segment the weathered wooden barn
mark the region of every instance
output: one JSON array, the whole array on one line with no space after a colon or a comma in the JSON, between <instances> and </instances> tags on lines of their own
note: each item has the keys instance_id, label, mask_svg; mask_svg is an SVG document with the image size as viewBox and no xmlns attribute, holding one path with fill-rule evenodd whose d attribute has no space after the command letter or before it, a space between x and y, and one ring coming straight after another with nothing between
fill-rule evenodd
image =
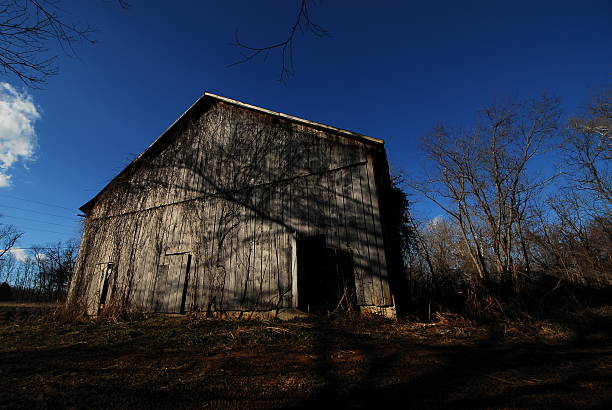
<instances>
[{"instance_id":1,"label":"weathered wooden barn","mask_svg":"<svg viewBox=\"0 0 612 410\"><path fill-rule=\"evenodd\" d=\"M401 275L401 260L386 193L391 189L383 141L348 131L271 111L205 92L200 99L90 201L80 208L85 215L83 232L77 265L70 288L70 301L82 303L91 315L113 305L140 311L173 313L278 311L284 307L319 313L331 311L340 305L357 307L362 310L392 311L400 296L394 275Z\"/></svg>"}]
</instances>

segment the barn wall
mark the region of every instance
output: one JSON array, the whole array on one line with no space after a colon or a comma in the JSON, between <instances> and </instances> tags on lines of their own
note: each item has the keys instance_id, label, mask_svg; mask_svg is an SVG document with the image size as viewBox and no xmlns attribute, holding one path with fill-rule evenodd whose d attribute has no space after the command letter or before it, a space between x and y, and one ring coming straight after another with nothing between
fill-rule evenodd
<instances>
[{"instance_id":1,"label":"barn wall","mask_svg":"<svg viewBox=\"0 0 612 410\"><path fill-rule=\"evenodd\" d=\"M392 305L388 282L385 249L375 181L372 148L349 139L222 103L204 106L155 152L150 152L105 191L86 220L74 287L88 301L90 313L96 313L107 264L113 264L109 296L115 302L147 311L171 311L182 305L186 311L207 310L256 310L295 306L294 240L299 235L326 234L328 246L353 256L358 305ZM188 263L190 267L189 277L172 276L175 265L181 267ZM184 301L178 299L186 282L187 296ZM176 287L171 291L168 277Z\"/></svg>"},{"instance_id":2,"label":"barn wall","mask_svg":"<svg viewBox=\"0 0 612 410\"><path fill-rule=\"evenodd\" d=\"M113 189L104 191L90 216L96 217L119 214L224 192L230 192L271 182L339 168L366 160L366 146L349 138L332 134L304 125L296 124L284 119L243 109L226 103L216 102L201 105L191 116L180 123L170 135L146 153L132 167L113 182Z\"/></svg>"}]
</instances>

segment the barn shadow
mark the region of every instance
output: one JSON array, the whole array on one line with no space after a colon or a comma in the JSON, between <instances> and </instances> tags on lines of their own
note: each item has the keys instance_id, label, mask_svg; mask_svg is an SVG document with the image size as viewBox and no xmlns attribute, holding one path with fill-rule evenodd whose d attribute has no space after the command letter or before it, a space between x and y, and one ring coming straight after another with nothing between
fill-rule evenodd
<instances>
[{"instance_id":1,"label":"barn shadow","mask_svg":"<svg viewBox=\"0 0 612 410\"><path fill-rule=\"evenodd\" d=\"M609 408L612 400L610 364L612 360L612 315L594 313L582 316L582 323L572 316L558 317L557 325L564 326L568 337L551 341L545 335L516 338L505 333L500 325L465 330L476 332L464 337L448 333L458 329L450 326L424 332L406 330L407 324L375 319L322 319L279 326L285 330L260 340L273 324L233 321L178 322L170 325L160 322L153 327L132 322L103 331L103 345L79 342L68 345L50 345L18 350L4 348L0 357L3 377L0 381L0 406L12 408L128 407L137 408L311 408L335 406L342 408L573 408ZM296 345L290 334L297 329L311 342ZM227 343L240 334L241 329L251 336L228 347ZM64 331L67 336L75 330L68 328Z\"/></svg>"},{"instance_id":2,"label":"barn shadow","mask_svg":"<svg viewBox=\"0 0 612 410\"><path fill-rule=\"evenodd\" d=\"M458 337L450 327L420 334L382 320L346 322L320 319L297 333L310 342L265 339L265 343L240 344L211 351L172 339L149 350L138 350L147 340L115 342L109 350L98 346L54 347L2 354L1 363L29 380L43 373L41 385L32 388L44 398L56 394L49 407L68 407L76 403L102 403L100 407L202 407L203 403L216 407L284 407L307 408L331 405L360 408L401 407L428 408L575 407L611 405L610 373L612 322L609 316L592 315L579 318L560 315L555 322L568 336L552 343L543 335L509 338L503 324L492 324L482 333ZM333 250L347 261L347 271L367 272L370 285L383 283L380 254L375 257L372 243L383 243L389 239L372 225L373 211L362 206L373 194L368 185L368 159L349 144L324 144L314 132L298 132L275 117L232 122L232 128L223 127L223 112L202 125L198 115L179 122L172 132L186 138L167 138L156 144L117 180L102 216L109 219L122 211L145 208L142 218L114 224L114 232L102 223L90 238L118 236L123 242L107 248L119 249L117 259L123 258L123 272L134 272L128 265L143 256L136 253L139 232L154 222L146 216L168 206L182 207L192 219L179 218L177 231L196 230L200 239L213 231L206 247L215 251L205 255L194 255L194 263L204 260L199 285L208 287L202 304L193 303L193 310L208 311L221 307L229 300L246 309L283 307L288 289L265 289L262 283L264 260L253 271L252 254L246 254L241 280L229 281L225 267L237 262L234 246L257 249L262 234L254 231L265 222L271 228L263 235L289 234L301 239L333 231ZM204 127L225 137L222 144L214 143L198 134ZM184 206L214 201L220 213ZM206 341L214 331L204 326L196 336ZM66 380L50 387L45 381L67 374ZM349 160L339 164L335 155L345 149ZM90 379L86 373L100 371L101 376ZM278 325L283 335L294 331ZM196 115L212 107L203 104ZM84 366L71 366L78 359Z\"/></svg>"},{"instance_id":3,"label":"barn shadow","mask_svg":"<svg viewBox=\"0 0 612 410\"><path fill-rule=\"evenodd\" d=\"M432 335L431 339L416 341L410 336L397 335L387 338L365 334L348 326L328 326L324 321L317 324L318 341L314 349L317 358L315 366L323 385L310 397L293 407L304 408L333 405L345 408L441 408L552 408L609 408L612 403L612 392L608 388L612 383L610 367L612 360L612 316L590 314L577 321L575 316L558 316L555 322L571 336L561 342L552 343L544 338L508 338L502 324L488 325L486 334L478 340L465 343L444 343L444 337ZM358 378L341 369L342 365L337 359L338 355L347 351L357 353L363 360L359 367L365 370Z\"/></svg>"}]
</instances>

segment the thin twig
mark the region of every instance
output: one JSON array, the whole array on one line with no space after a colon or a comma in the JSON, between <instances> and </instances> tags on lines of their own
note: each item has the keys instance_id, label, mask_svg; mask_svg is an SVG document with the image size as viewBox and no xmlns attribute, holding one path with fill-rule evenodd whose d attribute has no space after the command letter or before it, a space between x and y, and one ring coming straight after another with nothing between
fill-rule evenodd
<instances>
[{"instance_id":1,"label":"thin twig","mask_svg":"<svg viewBox=\"0 0 612 410\"><path fill-rule=\"evenodd\" d=\"M239 38L237 30L235 34L235 42L232 44L245 50L241 59L227 66L232 67L241 64L253 61L256 57L261 56L266 60L270 53L276 50L280 50L281 58L281 69L278 80L280 82L285 83L288 77L295 75L295 71L293 47L296 32L298 28L303 32L305 30L318 37L324 37L329 35L328 31L310 19L308 7L308 0L302 0L300 6L297 16L286 39L282 41L265 46L259 47L248 45L242 42Z\"/></svg>"}]
</instances>

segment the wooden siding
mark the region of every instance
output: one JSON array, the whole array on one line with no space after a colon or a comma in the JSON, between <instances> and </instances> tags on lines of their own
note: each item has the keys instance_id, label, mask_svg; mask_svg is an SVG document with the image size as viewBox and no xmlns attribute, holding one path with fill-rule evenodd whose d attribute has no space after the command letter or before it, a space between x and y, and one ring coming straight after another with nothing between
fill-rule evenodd
<instances>
[{"instance_id":1,"label":"wooden siding","mask_svg":"<svg viewBox=\"0 0 612 410\"><path fill-rule=\"evenodd\" d=\"M352 256L358 305L391 306L385 250L371 150L382 149L338 135L218 102L206 104L180 125L175 133L138 161L100 195L87 217L72 291L84 297L92 314L98 309L103 271L101 264L113 263L109 295L113 301L139 310L176 312L182 305L186 311L261 310L296 306L295 263L295 237L326 234L328 246ZM185 301L180 300L185 288Z\"/></svg>"}]
</instances>

